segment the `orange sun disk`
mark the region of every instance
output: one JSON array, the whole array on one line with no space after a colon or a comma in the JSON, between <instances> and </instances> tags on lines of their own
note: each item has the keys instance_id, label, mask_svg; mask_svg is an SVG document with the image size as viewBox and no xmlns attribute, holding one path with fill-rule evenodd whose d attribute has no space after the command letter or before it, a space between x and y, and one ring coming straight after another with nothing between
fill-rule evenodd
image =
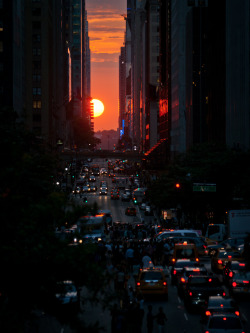
<instances>
[{"instance_id":1,"label":"orange sun disk","mask_svg":"<svg viewBox=\"0 0 250 333\"><path fill-rule=\"evenodd\" d=\"M102 115L104 111L104 106L102 102L100 100L96 99L92 99L91 102L93 104L94 116L93 114L94 118L98 117Z\"/></svg>"}]
</instances>

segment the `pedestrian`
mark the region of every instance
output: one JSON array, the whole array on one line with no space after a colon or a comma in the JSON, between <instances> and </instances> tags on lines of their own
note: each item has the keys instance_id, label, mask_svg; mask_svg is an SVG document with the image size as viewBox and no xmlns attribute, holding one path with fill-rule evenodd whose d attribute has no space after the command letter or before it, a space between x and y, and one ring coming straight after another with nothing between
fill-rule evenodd
<instances>
[{"instance_id":1,"label":"pedestrian","mask_svg":"<svg viewBox=\"0 0 250 333\"><path fill-rule=\"evenodd\" d=\"M148 307L147 320L147 332L149 333L153 333L154 315L153 317L152 310L152 305L150 304L149 303Z\"/></svg>"},{"instance_id":2,"label":"pedestrian","mask_svg":"<svg viewBox=\"0 0 250 333\"><path fill-rule=\"evenodd\" d=\"M158 327L158 331L159 333L163 333L164 331L164 325L167 320L167 318L164 312L163 313L163 309L160 305L158 312L155 316L157 323Z\"/></svg>"}]
</instances>

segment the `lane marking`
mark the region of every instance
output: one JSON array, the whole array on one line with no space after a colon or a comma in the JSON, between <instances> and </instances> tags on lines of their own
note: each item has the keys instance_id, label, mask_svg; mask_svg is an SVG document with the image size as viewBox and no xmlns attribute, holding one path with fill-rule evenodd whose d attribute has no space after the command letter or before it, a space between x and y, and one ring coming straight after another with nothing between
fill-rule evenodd
<instances>
[{"instance_id":1,"label":"lane marking","mask_svg":"<svg viewBox=\"0 0 250 333\"><path fill-rule=\"evenodd\" d=\"M247 323L248 320L247 318L244 313L242 316Z\"/></svg>"},{"instance_id":2,"label":"lane marking","mask_svg":"<svg viewBox=\"0 0 250 333\"><path fill-rule=\"evenodd\" d=\"M178 302L181 303L181 300L179 296L178 298Z\"/></svg>"},{"instance_id":3,"label":"lane marking","mask_svg":"<svg viewBox=\"0 0 250 333\"><path fill-rule=\"evenodd\" d=\"M188 317L186 313L184 313L184 316L187 321L188 321Z\"/></svg>"}]
</instances>

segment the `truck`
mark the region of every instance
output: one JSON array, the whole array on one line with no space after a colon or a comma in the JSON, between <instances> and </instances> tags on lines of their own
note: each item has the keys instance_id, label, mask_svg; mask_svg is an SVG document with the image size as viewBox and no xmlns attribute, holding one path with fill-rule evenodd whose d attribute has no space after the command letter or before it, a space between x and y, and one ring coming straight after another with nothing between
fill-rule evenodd
<instances>
[{"instance_id":1,"label":"truck","mask_svg":"<svg viewBox=\"0 0 250 333\"><path fill-rule=\"evenodd\" d=\"M250 232L250 209L243 209L239 210L229 210L226 214L225 224L209 224L206 231L205 237L212 240L221 241L227 238L245 238Z\"/></svg>"}]
</instances>

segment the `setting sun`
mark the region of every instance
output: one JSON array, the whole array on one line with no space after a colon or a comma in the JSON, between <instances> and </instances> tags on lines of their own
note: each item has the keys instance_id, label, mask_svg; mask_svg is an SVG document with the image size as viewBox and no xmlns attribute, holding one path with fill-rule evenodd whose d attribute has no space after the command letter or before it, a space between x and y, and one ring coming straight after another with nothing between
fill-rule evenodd
<instances>
[{"instance_id":1,"label":"setting sun","mask_svg":"<svg viewBox=\"0 0 250 333\"><path fill-rule=\"evenodd\" d=\"M104 111L104 107L103 103L99 100L97 99L93 99L92 98L91 103L93 103L94 111L94 117L99 117Z\"/></svg>"}]
</instances>

